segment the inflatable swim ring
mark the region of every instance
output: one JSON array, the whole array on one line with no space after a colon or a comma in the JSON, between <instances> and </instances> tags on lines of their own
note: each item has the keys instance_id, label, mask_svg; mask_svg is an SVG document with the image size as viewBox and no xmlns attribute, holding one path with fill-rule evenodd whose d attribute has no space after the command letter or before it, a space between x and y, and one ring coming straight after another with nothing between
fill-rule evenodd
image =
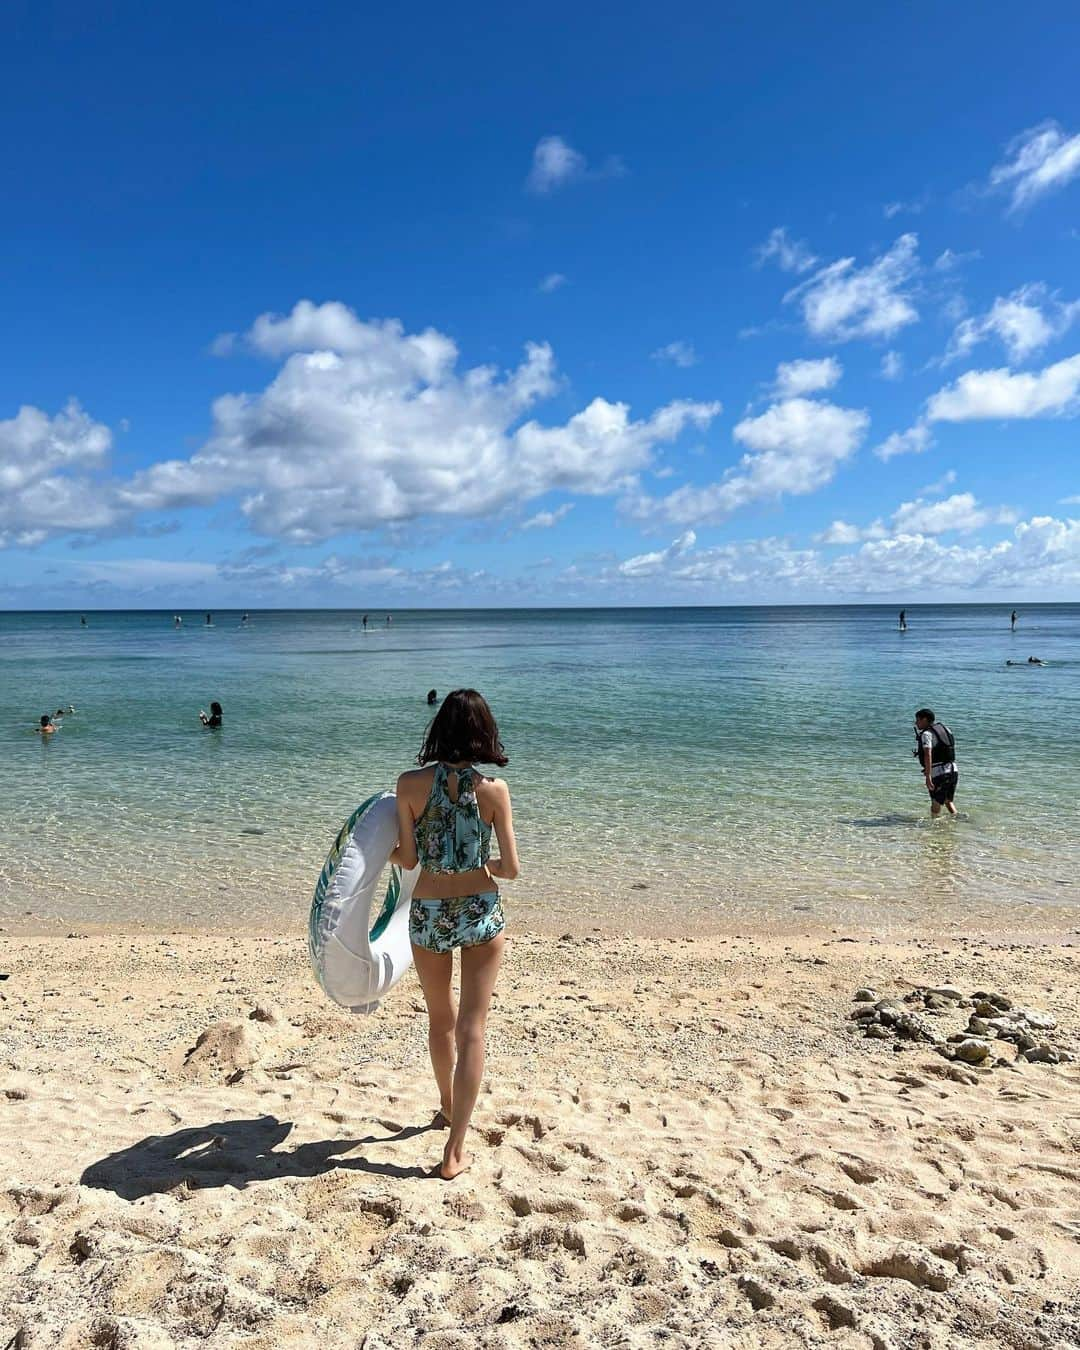
<instances>
[{"instance_id":1,"label":"inflatable swim ring","mask_svg":"<svg viewBox=\"0 0 1080 1350\"><path fill-rule=\"evenodd\" d=\"M309 953L313 971L324 992L335 1002L353 1012L374 1012L380 1001L406 971L413 960L408 930L411 894L421 868L405 871L393 866L387 890L375 915L372 911L380 881L399 836L395 793L385 792L370 797L351 814L337 836L317 881L309 919Z\"/></svg>"}]
</instances>

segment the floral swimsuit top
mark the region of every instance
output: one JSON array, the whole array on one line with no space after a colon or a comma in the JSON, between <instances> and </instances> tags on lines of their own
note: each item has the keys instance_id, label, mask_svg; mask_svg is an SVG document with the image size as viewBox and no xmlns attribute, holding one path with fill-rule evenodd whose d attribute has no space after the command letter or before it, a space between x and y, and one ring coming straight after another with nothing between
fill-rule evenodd
<instances>
[{"instance_id":1,"label":"floral swimsuit top","mask_svg":"<svg viewBox=\"0 0 1080 1350\"><path fill-rule=\"evenodd\" d=\"M483 822L477 800L473 767L455 770L440 761L436 766L431 792L423 812L416 822L415 835L419 862L424 871L437 874L463 873L483 867L490 858L491 825ZM447 783L449 773L457 774L457 801L450 800Z\"/></svg>"}]
</instances>

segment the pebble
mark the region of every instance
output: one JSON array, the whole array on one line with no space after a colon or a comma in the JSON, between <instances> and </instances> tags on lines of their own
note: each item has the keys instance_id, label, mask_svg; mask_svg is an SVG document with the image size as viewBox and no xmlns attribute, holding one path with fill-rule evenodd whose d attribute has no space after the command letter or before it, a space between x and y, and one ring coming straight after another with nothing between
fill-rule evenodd
<instances>
[{"instance_id":1,"label":"pebble","mask_svg":"<svg viewBox=\"0 0 1080 1350\"><path fill-rule=\"evenodd\" d=\"M940 1041L940 1034L938 1030L917 1014L905 1012L896 1019L895 1024L896 1033L909 1039L925 1041L933 1043Z\"/></svg>"},{"instance_id":2,"label":"pebble","mask_svg":"<svg viewBox=\"0 0 1080 1350\"><path fill-rule=\"evenodd\" d=\"M864 987L856 991L853 997L853 1002L877 1002L878 996L876 992L868 987Z\"/></svg>"},{"instance_id":3,"label":"pebble","mask_svg":"<svg viewBox=\"0 0 1080 1350\"><path fill-rule=\"evenodd\" d=\"M1061 1062L1061 1053L1051 1046L1044 1043L1022 1052L1024 1059L1029 1062L1055 1064Z\"/></svg>"},{"instance_id":4,"label":"pebble","mask_svg":"<svg viewBox=\"0 0 1080 1350\"><path fill-rule=\"evenodd\" d=\"M953 1057L966 1063L975 1064L983 1062L990 1055L990 1046L984 1041L970 1038L966 1038L954 1047Z\"/></svg>"},{"instance_id":5,"label":"pebble","mask_svg":"<svg viewBox=\"0 0 1080 1350\"><path fill-rule=\"evenodd\" d=\"M963 997L962 992L954 986L948 985L926 988L926 994L931 995L954 1002L960 1002Z\"/></svg>"}]
</instances>

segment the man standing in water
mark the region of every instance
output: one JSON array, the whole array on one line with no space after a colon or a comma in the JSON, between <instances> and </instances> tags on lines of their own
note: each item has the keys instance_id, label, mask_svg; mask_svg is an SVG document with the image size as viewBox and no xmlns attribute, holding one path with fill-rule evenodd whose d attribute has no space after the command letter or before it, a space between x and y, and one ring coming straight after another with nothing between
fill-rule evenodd
<instances>
[{"instance_id":1,"label":"man standing in water","mask_svg":"<svg viewBox=\"0 0 1080 1350\"><path fill-rule=\"evenodd\" d=\"M1015 629L1018 617L1017 613L1014 609L1011 613L1011 631L1015 631Z\"/></svg>"},{"instance_id":2,"label":"man standing in water","mask_svg":"<svg viewBox=\"0 0 1080 1350\"><path fill-rule=\"evenodd\" d=\"M915 730L917 745L914 753L924 773L924 780L930 797L932 816L939 816L943 805L953 817L957 814L954 797L958 781L958 772L955 760L955 742L952 732L944 723L937 721L932 709L924 708L915 713Z\"/></svg>"},{"instance_id":3,"label":"man standing in water","mask_svg":"<svg viewBox=\"0 0 1080 1350\"><path fill-rule=\"evenodd\" d=\"M901 610L899 613L899 631L906 631L907 626L906 621L906 610Z\"/></svg>"}]
</instances>

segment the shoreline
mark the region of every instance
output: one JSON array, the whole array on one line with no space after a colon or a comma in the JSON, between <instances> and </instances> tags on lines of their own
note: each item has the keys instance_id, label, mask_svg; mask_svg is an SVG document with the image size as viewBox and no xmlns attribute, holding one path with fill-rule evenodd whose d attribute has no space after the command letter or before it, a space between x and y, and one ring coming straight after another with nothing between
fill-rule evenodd
<instances>
[{"instance_id":1,"label":"shoreline","mask_svg":"<svg viewBox=\"0 0 1080 1350\"><path fill-rule=\"evenodd\" d=\"M770 932L664 941L575 930L555 938L515 929L493 1003L487 1072L473 1123L473 1169L449 1186L426 1175L439 1154L422 1003L412 971L372 1017L352 1017L325 1000L309 972L303 935L128 930L77 939L0 934L0 1085L9 1126L0 1140L0 1206L14 1237L0 1252L0 1330L34 1350L103 1342L132 1350L217 1344L271 1350L385 1350L413 1342L453 1350L620 1343L632 1347L898 1346L918 1342L936 1350L999 1346L1006 1321L1015 1346L1051 1350L1080 1338L1075 1276L1080 1266L1080 1063L959 1065L921 1042L864 1037L850 1016L860 985L902 1001L922 983L994 990L1054 1016L1061 1045L1080 1046L1080 948L1044 936L821 934L790 938ZM927 1013L950 1031L959 1013Z\"/></svg>"}]
</instances>

